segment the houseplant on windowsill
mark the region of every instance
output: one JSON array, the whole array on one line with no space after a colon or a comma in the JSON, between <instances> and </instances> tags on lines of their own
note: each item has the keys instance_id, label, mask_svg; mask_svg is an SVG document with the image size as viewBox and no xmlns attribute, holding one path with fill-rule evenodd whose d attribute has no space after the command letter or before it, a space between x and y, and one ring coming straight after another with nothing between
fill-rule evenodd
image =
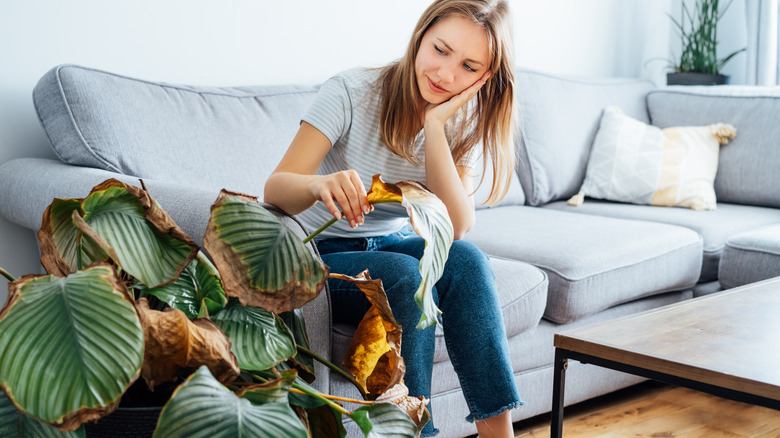
<instances>
[{"instance_id":1,"label":"houseplant on windowsill","mask_svg":"<svg viewBox=\"0 0 780 438\"><path fill-rule=\"evenodd\" d=\"M251 196L223 191L212 206L204 243L211 259L171 219L146 190L108 179L81 199L55 199L44 214L39 237L43 266L50 275L27 275L17 280L0 268L0 273L10 280L8 297L0 315L0 436L16 435L85 437L84 423L101 419L114 411L131 386L147 385L151 390L173 381L176 387L156 421L155 437L306 437L311 435L343 438L342 417L351 417L366 435L378 437L416 437L427 420L425 401L406 396L401 380L405 371L400 353L400 328L389 309L380 280L372 280L366 272L357 277L337 277L355 283L374 304L358 328L344 364L353 376L309 351L300 308L319 295L329 275L327 266L285 225ZM452 240L452 229L443 202L413 181L386 185L376 176L369 195L369 203L400 202L406 206L415 229L432 248L427 254L443 266ZM313 378L313 360L320 361L355 384L368 403L352 411L308 385ZM442 273L421 266L420 306L424 314L419 327L435 324L438 313L429 288Z\"/></svg>"},{"instance_id":2,"label":"houseplant on windowsill","mask_svg":"<svg viewBox=\"0 0 780 438\"><path fill-rule=\"evenodd\" d=\"M719 0L696 0L692 12L683 0L681 0L681 16L679 21L670 15L672 21L681 38L681 52L678 62L669 62L675 71L667 73L667 85L720 85L728 83L728 77L720 73L721 68L736 55L743 52L745 48L735 51L719 60L717 56L717 47L719 42L717 38L717 27L718 23L728 9L733 0L729 1L723 8L719 8Z\"/></svg>"}]
</instances>

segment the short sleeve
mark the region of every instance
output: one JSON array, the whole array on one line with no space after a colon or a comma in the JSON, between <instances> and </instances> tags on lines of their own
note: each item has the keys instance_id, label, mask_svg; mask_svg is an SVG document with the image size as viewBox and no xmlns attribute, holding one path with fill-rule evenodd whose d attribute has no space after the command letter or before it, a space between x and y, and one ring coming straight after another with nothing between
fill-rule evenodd
<instances>
[{"instance_id":1,"label":"short sleeve","mask_svg":"<svg viewBox=\"0 0 780 438\"><path fill-rule=\"evenodd\" d=\"M333 146L348 131L352 121L352 97L345 81L341 76L334 76L325 82L321 87L312 105L304 115L302 120L312 125L326 136Z\"/></svg>"}]
</instances>

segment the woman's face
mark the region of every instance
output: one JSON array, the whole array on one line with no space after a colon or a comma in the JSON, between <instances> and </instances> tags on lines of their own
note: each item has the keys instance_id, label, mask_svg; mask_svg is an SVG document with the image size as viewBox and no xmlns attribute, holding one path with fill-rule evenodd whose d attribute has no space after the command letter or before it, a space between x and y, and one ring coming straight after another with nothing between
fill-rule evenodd
<instances>
[{"instance_id":1,"label":"woman's face","mask_svg":"<svg viewBox=\"0 0 780 438\"><path fill-rule=\"evenodd\" d=\"M439 104L460 93L480 79L490 65L490 58L487 33L484 28L458 15L453 15L435 23L424 33L415 62L415 73L420 94L425 101L432 104Z\"/></svg>"}]
</instances>

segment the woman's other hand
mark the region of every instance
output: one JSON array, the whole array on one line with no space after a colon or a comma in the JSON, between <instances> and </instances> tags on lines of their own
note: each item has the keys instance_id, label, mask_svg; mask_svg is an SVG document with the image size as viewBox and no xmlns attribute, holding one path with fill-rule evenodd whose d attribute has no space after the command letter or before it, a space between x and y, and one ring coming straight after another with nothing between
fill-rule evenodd
<instances>
[{"instance_id":1,"label":"woman's other hand","mask_svg":"<svg viewBox=\"0 0 780 438\"><path fill-rule=\"evenodd\" d=\"M468 88L459 94L452 97L448 100L439 104L428 104L425 110L425 117L424 121L425 125L443 126L446 122L455 112L472 99L487 82L491 75L491 71L486 71L481 78Z\"/></svg>"}]
</instances>

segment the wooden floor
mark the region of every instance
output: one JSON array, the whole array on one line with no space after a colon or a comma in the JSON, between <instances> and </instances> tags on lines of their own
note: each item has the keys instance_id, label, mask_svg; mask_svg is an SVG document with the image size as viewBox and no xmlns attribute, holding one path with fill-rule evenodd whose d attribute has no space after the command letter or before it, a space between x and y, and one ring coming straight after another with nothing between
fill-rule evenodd
<instances>
[{"instance_id":1,"label":"wooden floor","mask_svg":"<svg viewBox=\"0 0 780 438\"><path fill-rule=\"evenodd\" d=\"M736 402L688 389L675 387L650 381L577 405L565 408L564 438L606 437L614 438L635 437L650 437L655 438L678 437L710 438L729 437L747 437L780 438L780 411ZM526 438L549 437L550 431L549 425L550 414L529 419L515 424L515 436Z\"/></svg>"}]
</instances>

